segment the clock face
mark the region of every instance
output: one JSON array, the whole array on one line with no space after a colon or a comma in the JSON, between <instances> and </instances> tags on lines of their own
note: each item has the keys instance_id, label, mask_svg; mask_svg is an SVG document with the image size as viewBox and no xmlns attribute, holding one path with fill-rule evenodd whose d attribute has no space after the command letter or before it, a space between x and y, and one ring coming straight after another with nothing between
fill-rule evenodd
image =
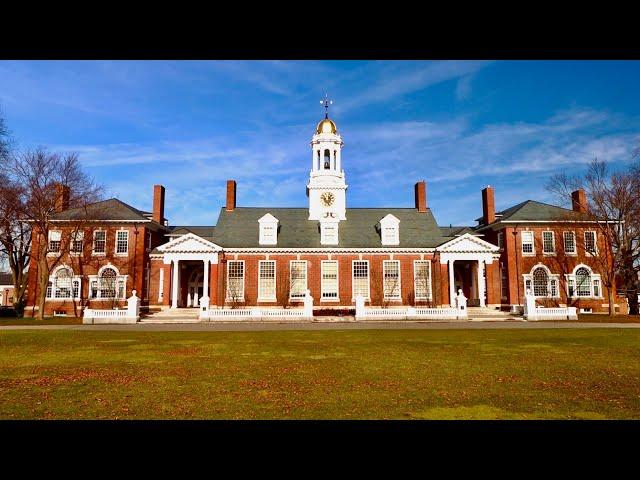
<instances>
[{"instance_id":1,"label":"clock face","mask_svg":"<svg viewBox=\"0 0 640 480\"><path fill-rule=\"evenodd\" d=\"M335 197L333 193L329 192L323 192L320 197L321 202L326 206L330 206L334 203Z\"/></svg>"}]
</instances>

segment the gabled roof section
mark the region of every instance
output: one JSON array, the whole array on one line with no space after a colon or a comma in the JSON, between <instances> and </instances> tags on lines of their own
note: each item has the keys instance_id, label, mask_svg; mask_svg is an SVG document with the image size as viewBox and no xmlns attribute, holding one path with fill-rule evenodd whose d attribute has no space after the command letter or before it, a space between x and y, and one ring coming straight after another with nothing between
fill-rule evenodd
<instances>
[{"instance_id":1,"label":"gabled roof section","mask_svg":"<svg viewBox=\"0 0 640 480\"><path fill-rule=\"evenodd\" d=\"M215 228L215 226L173 226L169 228L170 232L165 235L172 237L182 236L189 233L193 233L200 237L208 240L212 239Z\"/></svg>"},{"instance_id":2,"label":"gabled roof section","mask_svg":"<svg viewBox=\"0 0 640 480\"><path fill-rule=\"evenodd\" d=\"M93 203L83 207L72 208L56 214L51 219L57 221L92 220L95 221L137 221L146 222L150 221L151 213L139 210L115 198Z\"/></svg>"},{"instance_id":3,"label":"gabled roof section","mask_svg":"<svg viewBox=\"0 0 640 480\"><path fill-rule=\"evenodd\" d=\"M473 228L466 226L451 226L447 227L439 227L441 234L445 237L453 237L461 235L465 233L473 233Z\"/></svg>"},{"instance_id":4,"label":"gabled roof section","mask_svg":"<svg viewBox=\"0 0 640 480\"><path fill-rule=\"evenodd\" d=\"M499 251L499 247L488 242L470 233L466 233L446 242L436 248L437 252L453 252L476 253L494 253Z\"/></svg>"},{"instance_id":5,"label":"gabled roof section","mask_svg":"<svg viewBox=\"0 0 640 480\"><path fill-rule=\"evenodd\" d=\"M270 213L267 213L261 217L258 221L260 223L278 223L278 219L275 217Z\"/></svg>"},{"instance_id":6,"label":"gabled roof section","mask_svg":"<svg viewBox=\"0 0 640 480\"><path fill-rule=\"evenodd\" d=\"M221 251L221 247L192 233L188 233L173 240L154 249L154 253L159 253L163 254L168 253L211 253Z\"/></svg>"},{"instance_id":7,"label":"gabled roof section","mask_svg":"<svg viewBox=\"0 0 640 480\"><path fill-rule=\"evenodd\" d=\"M381 248L379 231L376 227L382 217L391 214L401 222L400 244L395 248L434 248L447 240L442 235L430 209L423 213L419 212L414 208L351 208L346 210L346 220L339 223L339 245L329 247L320 243L321 238L318 220L308 220L309 212L308 208L276 208L238 207L231 212L222 207L212 241L224 248L260 248L259 239L259 229L255 227L255 223L268 212L279 220L278 248Z\"/></svg>"},{"instance_id":8,"label":"gabled roof section","mask_svg":"<svg viewBox=\"0 0 640 480\"><path fill-rule=\"evenodd\" d=\"M532 200L526 200L507 209L496 213L496 220L492 225L498 224L505 221L512 222L525 222L529 221L533 222L556 221L571 221L590 220L588 216L570 209L544 203ZM479 225L477 229L483 229L487 227L486 225ZM481 221L482 217L476 220Z\"/></svg>"}]
</instances>

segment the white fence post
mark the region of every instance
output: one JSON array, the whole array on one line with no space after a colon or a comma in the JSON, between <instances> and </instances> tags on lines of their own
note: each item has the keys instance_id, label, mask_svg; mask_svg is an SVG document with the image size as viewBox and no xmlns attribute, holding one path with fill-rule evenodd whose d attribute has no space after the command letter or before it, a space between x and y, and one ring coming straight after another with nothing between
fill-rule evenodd
<instances>
[{"instance_id":1,"label":"white fence post","mask_svg":"<svg viewBox=\"0 0 640 480\"><path fill-rule=\"evenodd\" d=\"M577 308L575 307L567 307L567 312L568 320L578 320L577 312Z\"/></svg>"},{"instance_id":2,"label":"white fence post","mask_svg":"<svg viewBox=\"0 0 640 480\"><path fill-rule=\"evenodd\" d=\"M140 304L140 298L136 296L136 290L132 290L132 296L128 298L127 303L128 303L126 323L135 323L139 320L140 314L139 316Z\"/></svg>"},{"instance_id":3,"label":"white fence post","mask_svg":"<svg viewBox=\"0 0 640 480\"><path fill-rule=\"evenodd\" d=\"M85 309L83 315L83 324L93 324L93 314L92 309L86 308Z\"/></svg>"},{"instance_id":4,"label":"white fence post","mask_svg":"<svg viewBox=\"0 0 640 480\"><path fill-rule=\"evenodd\" d=\"M527 289L525 294L524 315L525 320L538 320L538 317L536 313L535 298L532 294L530 289Z\"/></svg>"},{"instance_id":5,"label":"white fence post","mask_svg":"<svg viewBox=\"0 0 640 480\"><path fill-rule=\"evenodd\" d=\"M361 320L366 320L365 299L361 295L357 295L355 299L356 309L355 319L356 321Z\"/></svg>"},{"instance_id":6,"label":"white fence post","mask_svg":"<svg viewBox=\"0 0 640 480\"><path fill-rule=\"evenodd\" d=\"M208 314L210 298L208 296L204 295L205 296L201 297L199 301L200 305L200 312L199 316L200 320L203 320L208 319Z\"/></svg>"},{"instance_id":7,"label":"white fence post","mask_svg":"<svg viewBox=\"0 0 640 480\"><path fill-rule=\"evenodd\" d=\"M467 298L463 293L461 289L458 289L458 294L455 298L456 310L456 319L462 319L467 318Z\"/></svg>"},{"instance_id":8,"label":"white fence post","mask_svg":"<svg viewBox=\"0 0 640 480\"><path fill-rule=\"evenodd\" d=\"M313 316L313 298L310 294L310 290L308 288L305 293L304 300L304 302L303 317L307 319L311 320Z\"/></svg>"}]
</instances>

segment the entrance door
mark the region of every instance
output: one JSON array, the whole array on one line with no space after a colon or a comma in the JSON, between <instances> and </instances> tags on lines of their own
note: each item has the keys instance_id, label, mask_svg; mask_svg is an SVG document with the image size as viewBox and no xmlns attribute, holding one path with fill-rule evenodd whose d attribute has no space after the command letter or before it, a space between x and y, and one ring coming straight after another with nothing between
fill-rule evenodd
<instances>
[{"instance_id":1,"label":"entrance door","mask_svg":"<svg viewBox=\"0 0 640 480\"><path fill-rule=\"evenodd\" d=\"M197 270L192 273L188 283L187 294L187 307L192 307L199 308L199 301L203 294L203 270Z\"/></svg>"}]
</instances>

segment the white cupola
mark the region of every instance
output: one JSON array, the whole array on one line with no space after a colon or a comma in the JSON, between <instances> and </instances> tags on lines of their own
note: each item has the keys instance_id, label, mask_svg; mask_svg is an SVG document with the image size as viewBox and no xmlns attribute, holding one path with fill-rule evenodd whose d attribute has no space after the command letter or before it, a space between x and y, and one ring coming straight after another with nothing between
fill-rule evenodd
<instances>
[{"instance_id":1,"label":"white cupola","mask_svg":"<svg viewBox=\"0 0 640 480\"><path fill-rule=\"evenodd\" d=\"M346 220L346 188L345 177L341 162L341 150L344 144L338 132L335 122L328 117L328 107L332 102L326 98L322 102L325 109L325 118L318 123L310 144L312 151L312 165L309 182L307 186L307 192L309 199L309 220L320 220L330 218L340 220Z\"/></svg>"}]
</instances>

